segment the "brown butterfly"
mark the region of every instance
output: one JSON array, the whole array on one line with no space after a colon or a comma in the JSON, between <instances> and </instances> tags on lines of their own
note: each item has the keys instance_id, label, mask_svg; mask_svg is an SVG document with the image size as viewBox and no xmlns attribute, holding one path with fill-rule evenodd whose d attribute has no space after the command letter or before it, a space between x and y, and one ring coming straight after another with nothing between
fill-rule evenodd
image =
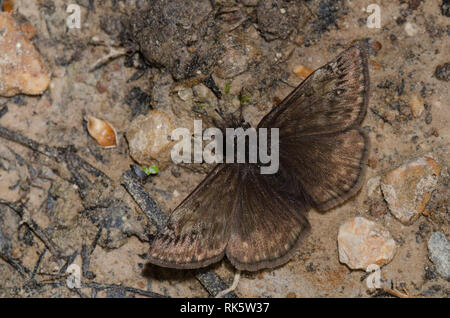
<instances>
[{"instance_id":1,"label":"brown butterfly","mask_svg":"<svg viewBox=\"0 0 450 318\"><path fill-rule=\"evenodd\" d=\"M274 174L261 174L257 164L218 164L196 188L172 213L166 225L156 236L150 247L149 262L164 267L188 269L203 267L221 260L225 255L237 269L253 271L278 266L288 261L310 228L306 215L310 208L326 210L339 205L359 190L364 178L369 146L369 139L359 126L365 116L369 93L369 78L365 43L360 41L340 54L333 60L315 71L296 88L276 107L261 120L257 127L279 128L279 171Z\"/></svg>"}]
</instances>

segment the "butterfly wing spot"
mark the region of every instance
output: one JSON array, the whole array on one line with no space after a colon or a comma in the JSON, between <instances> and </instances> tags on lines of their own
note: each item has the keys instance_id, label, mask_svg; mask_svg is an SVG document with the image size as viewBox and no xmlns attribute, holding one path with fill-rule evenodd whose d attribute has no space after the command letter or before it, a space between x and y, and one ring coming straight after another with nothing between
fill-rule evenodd
<instances>
[{"instance_id":1,"label":"butterfly wing spot","mask_svg":"<svg viewBox=\"0 0 450 318\"><path fill-rule=\"evenodd\" d=\"M338 96L344 94L346 91L346 89L342 88L337 88L334 92L336 96Z\"/></svg>"}]
</instances>

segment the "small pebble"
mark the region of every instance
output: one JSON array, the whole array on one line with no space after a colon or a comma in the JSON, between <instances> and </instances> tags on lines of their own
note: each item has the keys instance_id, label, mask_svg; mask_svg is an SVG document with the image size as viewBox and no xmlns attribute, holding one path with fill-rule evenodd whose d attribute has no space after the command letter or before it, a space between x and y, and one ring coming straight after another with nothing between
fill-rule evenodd
<instances>
[{"instance_id":1,"label":"small pebble","mask_svg":"<svg viewBox=\"0 0 450 318\"><path fill-rule=\"evenodd\" d=\"M450 280L450 242L444 234L440 232L434 232L431 236L428 242L428 246L429 256L430 260L435 264L437 272L445 278Z\"/></svg>"},{"instance_id":2,"label":"small pebble","mask_svg":"<svg viewBox=\"0 0 450 318\"><path fill-rule=\"evenodd\" d=\"M450 63L445 63L445 64L437 66L435 70L435 74L434 74L437 79L443 81L449 81L450 79Z\"/></svg>"},{"instance_id":3,"label":"small pebble","mask_svg":"<svg viewBox=\"0 0 450 318\"><path fill-rule=\"evenodd\" d=\"M422 157L405 164L387 173L381 180L381 187L383 195L388 205L390 212L401 222L406 225L412 224L423 212L427 203L431 197L431 194L436 187L438 178L440 174L440 167L438 163L430 157Z\"/></svg>"},{"instance_id":4,"label":"small pebble","mask_svg":"<svg viewBox=\"0 0 450 318\"><path fill-rule=\"evenodd\" d=\"M352 269L359 269L366 270L369 265L375 264L381 267L391 261L395 254L396 248L396 244L389 232L380 225L363 217L356 217L348 220L340 226L338 236L338 241L339 261L347 265Z\"/></svg>"},{"instance_id":5,"label":"small pebble","mask_svg":"<svg viewBox=\"0 0 450 318\"><path fill-rule=\"evenodd\" d=\"M158 162L158 166L163 167L165 163L172 163L170 155L171 146L173 142L170 139L171 134L175 127L172 123L172 118L165 112L157 110L152 110L146 115L139 115L131 122L130 126L127 130L126 135L129 144L130 154L134 160L143 166L149 166Z\"/></svg>"},{"instance_id":6,"label":"small pebble","mask_svg":"<svg viewBox=\"0 0 450 318\"><path fill-rule=\"evenodd\" d=\"M406 22L404 26L404 29L407 34L407 35L411 37L416 35L419 31L418 26L416 24L408 22Z\"/></svg>"},{"instance_id":7,"label":"small pebble","mask_svg":"<svg viewBox=\"0 0 450 318\"><path fill-rule=\"evenodd\" d=\"M412 95L410 99L409 105L411 110L412 115L416 118L420 117L425 109L424 106L424 102L422 98L416 95Z\"/></svg>"},{"instance_id":8,"label":"small pebble","mask_svg":"<svg viewBox=\"0 0 450 318\"><path fill-rule=\"evenodd\" d=\"M304 79L308 77L313 71L313 70L305 66L302 65L298 65L294 67L293 72L300 78Z\"/></svg>"},{"instance_id":9,"label":"small pebble","mask_svg":"<svg viewBox=\"0 0 450 318\"><path fill-rule=\"evenodd\" d=\"M247 71L248 67L251 57L249 54L249 50L243 47L234 47L228 49L222 58L222 62L217 69L217 76L221 78L226 79L232 78Z\"/></svg>"},{"instance_id":10,"label":"small pebble","mask_svg":"<svg viewBox=\"0 0 450 318\"><path fill-rule=\"evenodd\" d=\"M34 26L29 22L28 21L23 23L20 26L22 32L28 40L31 40L35 35L36 30Z\"/></svg>"}]
</instances>

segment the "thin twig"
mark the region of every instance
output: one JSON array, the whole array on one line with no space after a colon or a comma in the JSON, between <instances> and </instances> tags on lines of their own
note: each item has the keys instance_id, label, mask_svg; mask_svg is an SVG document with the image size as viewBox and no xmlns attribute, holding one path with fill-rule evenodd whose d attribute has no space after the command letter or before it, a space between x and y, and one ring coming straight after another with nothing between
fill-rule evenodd
<instances>
[{"instance_id":1,"label":"thin twig","mask_svg":"<svg viewBox=\"0 0 450 318\"><path fill-rule=\"evenodd\" d=\"M26 211L24 205L21 203L15 202L11 202L1 199L0 200L0 204L6 205L18 214L21 218L21 223L26 225L43 243L50 251L53 255L57 256L61 255L61 251L59 248L47 235L31 217Z\"/></svg>"},{"instance_id":2,"label":"thin twig","mask_svg":"<svg viewBox=\"0 0 450 318\"><path fill-rule=\"evenodd\" d=\"M110 61L117 58L127 54L127 50L125 48L121 48L117 49L110 47L110 52L106 55L97 60L91 67L89 70L91 72L97 69L106 64Z\"/></svg>"},{"instance_id":3,"label":"thin twig","mask_svg":"<svg viewBox=\"0 0 450 318\"><path fill-rule=\"evenodd\" d=\"M14 260L10 255L5 253L0 250L0 258L10 265L23 277L26 277L32 272L26 267L19 261Z\"/></svg>"},{"instance_id":4,"label":"thin twig","mask_svg":"<svg viewBox=\"0 0 450 318\"><path fill-rule=\"evenodd\" d=\"M167 298L169 297L156 293L152 292L125 286L113 284L103 284L95 282L91 282L87 283L83 283L81 287L85 287L97 290L114 289L122 289L126 291L144 296L154 298Z\"/></svg>"},{"instance_id":5,"label":"thin twig","mask_svg":"<svg viewBox=\"0 0 450 318\"><path fill-rule=\"evenodd\" d=\"M40 254L37 262L33 270L33 272L31 278L31 279L35 279L34 278L41 263L43 258L45 255L47 251L47 248L45 248L41 254Z\"/></svg>"},{"instance_id":6,"label":"thin twig","mask_svg":"<svg viewBox=\"0 0 450 318\"><path fill-rule=\"evenodd\" d=\"M385 123L387 123L392 126L392 123L382 115L377 110L373 108L370 108L370 109L374 115L375 114L378 117Z\"/></svg>"},{"instance_id":7,"label":"thin twig","mask_svg":"<svg viewBox=\"0 0 450 318\"><path fill-rule=\"evenodd\" d=\"M406 295L394 289L388 288L383 288L383 292L384 291L396 297L401 298L408 298L411 296L407 295Z\"/></svg>"}]
</instances>

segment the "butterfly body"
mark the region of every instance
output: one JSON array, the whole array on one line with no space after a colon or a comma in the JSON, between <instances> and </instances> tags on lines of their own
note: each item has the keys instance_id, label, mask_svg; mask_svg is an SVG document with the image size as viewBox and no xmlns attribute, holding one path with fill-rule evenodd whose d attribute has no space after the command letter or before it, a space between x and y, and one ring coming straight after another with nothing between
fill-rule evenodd
<instances>
[{"instance_id":1,"label":"butterfly body","mask_svg":"<svg viewBox=\"0 0 450 318\"><path fill-rule=\"evenodd\" d=\"M279 128L279 170L272 174L262 174L260 170L261 163L219 163L196 188L172 213L165 228L158 233L150 248L149 261L160 266L176 268L196 268L203 267L221 260L225 255L237 269L251 271L278 266L289 260L310 228L306 215L311 208L326 210L344 202L360 189L365 172L369 146L369 140L359 126L365 115L368 101L369 79L364 42L360 42L347 49L332 61L315 71L277 106L262 119L257 128ZM239 122L234 120L231 124L235 126Z\"/></svg>"}]
</instances>

